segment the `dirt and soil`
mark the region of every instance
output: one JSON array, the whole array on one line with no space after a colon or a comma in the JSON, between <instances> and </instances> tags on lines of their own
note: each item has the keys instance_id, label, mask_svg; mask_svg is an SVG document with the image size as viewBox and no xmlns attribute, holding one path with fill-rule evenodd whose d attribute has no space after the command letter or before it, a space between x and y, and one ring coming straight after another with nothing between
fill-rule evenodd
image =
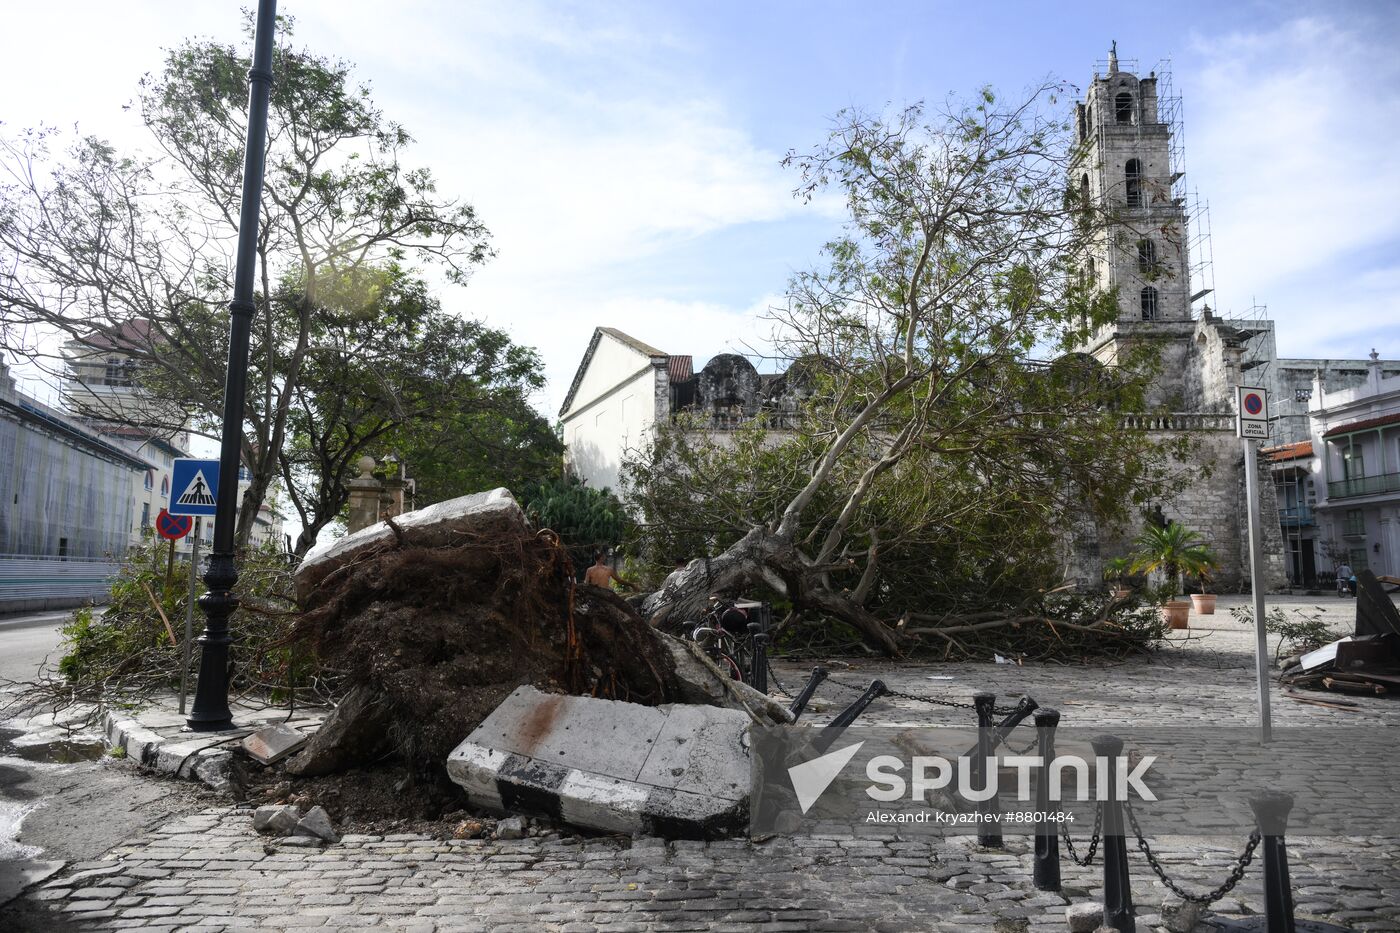
<instances>
[{"instance_id":1,"label":"dirt and soil","mask_svg":"<svg viewBox=\"0 0 1400 933\"><path fill-rule=\"evenodd\" d=\"M678 700L679 687L672 658L653 630L629 605L606 589L573 585L573 568L566 552L551 535L522 532L467 540L441 548L387 547L326 578L308 597L294 637L312 646L321 665L337 674L346 696L359 691L354 723L328 723L321 745L334 740L339 748L332 767L307 767L307 761L325 751L314 738L306 753L292 760L289 771L311 774L368 766L389 755L398 758L410 771L441 775L447 755L515 688L529 683L543 690L602 697L652 705Z\"/></svg>"}]
</instances>

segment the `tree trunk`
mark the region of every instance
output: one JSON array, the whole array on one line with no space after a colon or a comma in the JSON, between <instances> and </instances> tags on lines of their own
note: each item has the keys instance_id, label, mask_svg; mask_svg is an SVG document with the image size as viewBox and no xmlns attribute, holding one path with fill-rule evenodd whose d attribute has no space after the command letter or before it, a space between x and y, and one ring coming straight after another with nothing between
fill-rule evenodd
<instances>
[{"instance_id":1,"label":"tree trunk","mask_svg":"<svg viewBox=\"0 0 1400 933\"><path fill-rule=\"evenodd\" d=\"M757 526L727 550L714 558L695 560L644 601L641 612L655 625L679 630L701 623L709 609L709 597L713 594L736 598L747 587L761 586L777 589L799 608L817 610L853 626L870 646L890 656L900 655L900 643L895 632L867 610L823 583L822 576L788 539Z\"/></svg>"}]
</instances>

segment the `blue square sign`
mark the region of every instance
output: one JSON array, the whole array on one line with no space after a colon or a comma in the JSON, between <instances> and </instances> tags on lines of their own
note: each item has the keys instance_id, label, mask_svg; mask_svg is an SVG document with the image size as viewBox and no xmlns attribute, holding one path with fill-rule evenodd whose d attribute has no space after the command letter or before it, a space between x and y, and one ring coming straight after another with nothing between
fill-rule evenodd
<instances>
[{"instance_id":1,"label":"blue square sign","mask_svg":"<svg viewBox=\"0 0 1400 933\"><path fill-rule=\"evenodd\" d=\"M172 481L172 491L168 511L172 515L203 516L215 516L219 477L219 461L182 458L173 460Z\"/></svg>"}]
</instances>

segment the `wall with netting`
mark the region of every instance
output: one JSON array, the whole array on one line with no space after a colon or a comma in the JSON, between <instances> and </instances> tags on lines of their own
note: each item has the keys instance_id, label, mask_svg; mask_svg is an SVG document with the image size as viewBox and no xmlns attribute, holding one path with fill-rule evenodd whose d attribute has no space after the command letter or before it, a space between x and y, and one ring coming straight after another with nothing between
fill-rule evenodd
<instances>
[{"instance_id":1,"label":"wall with netting","mask_svg":"<svg viewBox=\"0 0 1400 933\"><path fill-rule=\"evenodd\" d=\"M125 553L134 509L133 476L135 467L82 446L81 442L0 412L0 555L42 556L97 559Z\"/></svg>"}]
</instances>

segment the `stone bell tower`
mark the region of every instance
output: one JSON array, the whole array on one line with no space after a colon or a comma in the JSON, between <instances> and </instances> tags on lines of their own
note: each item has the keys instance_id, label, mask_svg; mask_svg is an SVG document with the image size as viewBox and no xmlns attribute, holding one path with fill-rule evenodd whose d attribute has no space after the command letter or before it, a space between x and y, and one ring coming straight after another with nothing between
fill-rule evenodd
<instances>
[{"instance_id":1,"label":"stone bell tower","mask_svg":"<svg viewBox=\"0 0 1400 933\"><path fill-rule=\"evenodd\" d=\"M1206 292L1193 295L1188 247L1188 222L1185 197L1174 190L1183 173L1173 150L1173 126L1159 93L1159 79L1154 71L1143 77L1120 69L1115 44L1109 55L1106 75L1096 73L1075 113L1080 149L1072 180L1082 199L1110 219L1084 270L1091 283L1104 290L1116 289L1119 306L1118 322L1103 329L1081 349L1108 365L1114 364L1125 342L1148 339L1160 344L1166 378L1158 390L1159 400L1178 410L1197 410L1196 381L1185 376L1195 332L1191 304Z\"/></svg>"},{"instance_id":2,"label":"stone bell tower","mask_svg":"<svg viewBox=\"0 0 1400 933\"><path fill-rule=\"evenodd\" d=\"M1162 441L1189 438L1194 462L1184 467L1175 488L1156 504L1155 515L1178 521L1204 536L1221 561L1215 584L1226 592L1247 586L1248 561L1243 455L1233 429L1234 388L1257 362L1242 360L1242 345L1253 335L1246 322L1218 318L1201 302L1211 291L1208 265L1191 259L1192 246L1206 258L1200 205L1181 182L1185 172L1180 145L1179 106L1166 69L1140 74L1121 69L1115 44L1073 112L1079 144L1069 183L1096 215L1105 218L1083 272L1092 286L1117 294L1118 316L1076 349L1111 367L1132 347L1151 345L1161 365L1147 393L1151 413L1135 417L1136 425ZM1101 560L1126 554L1148 516L1140 516L1121 527L1083 527L1076 530L1069 574L1097 585ZM1264 474L1263 552L1271 585L1282 581L1282 546L1270 475Z\"/></svg>"}]
</instances>

